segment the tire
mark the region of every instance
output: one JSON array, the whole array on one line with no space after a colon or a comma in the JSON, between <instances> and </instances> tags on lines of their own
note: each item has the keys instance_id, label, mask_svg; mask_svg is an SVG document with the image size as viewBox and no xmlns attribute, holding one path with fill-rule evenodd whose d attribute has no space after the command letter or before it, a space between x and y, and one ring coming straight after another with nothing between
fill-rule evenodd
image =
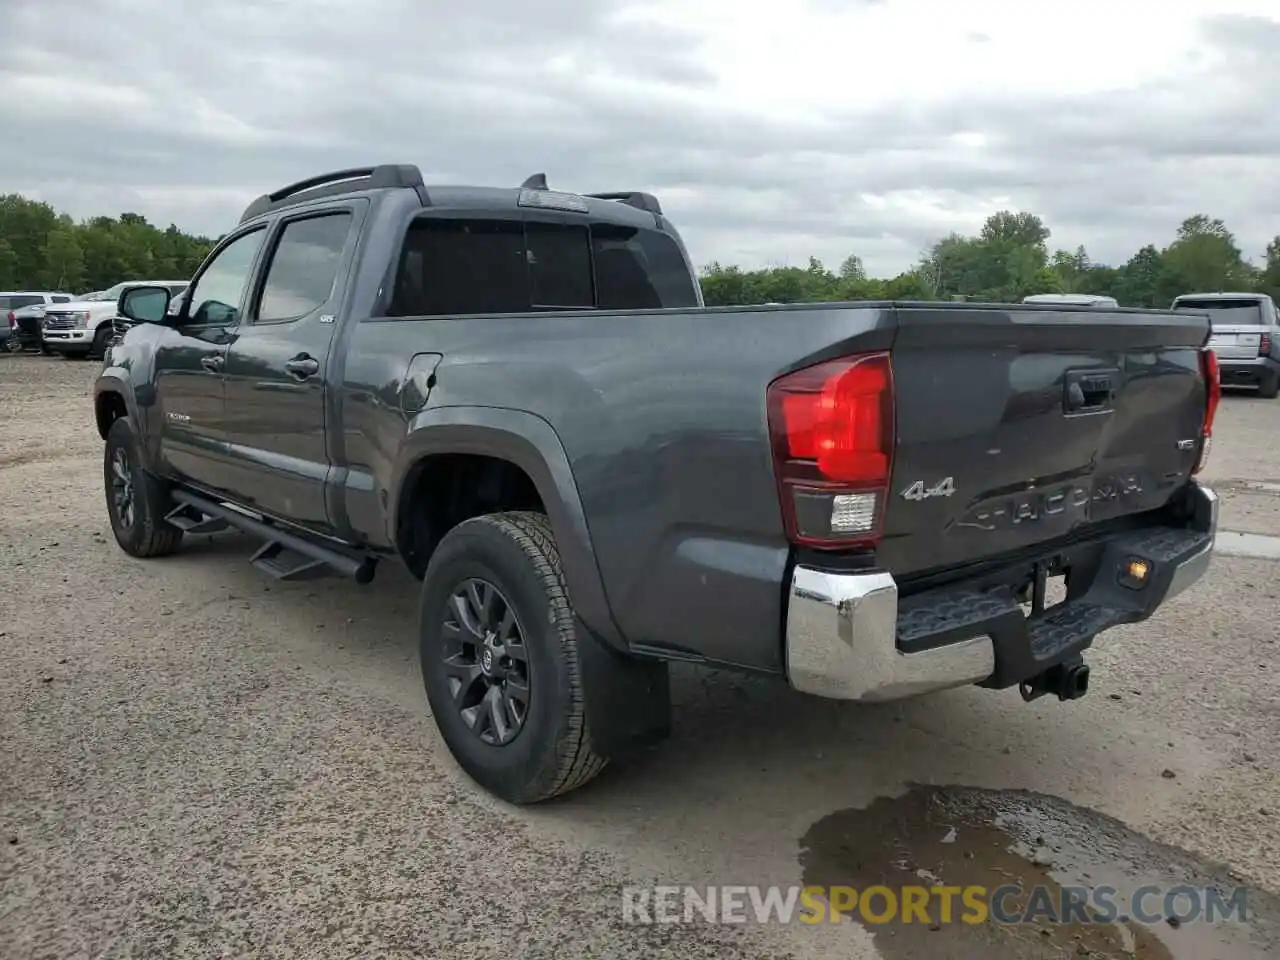
<instances>
[{"instance_id":1,"label":"tire","mask_svg":"<svg viewBox=\"0 0 1280 960\"><path fill-rule=\"evenodd\" d=\"M104 325L99 327L95 333L92 344L86 358L100 359L104 359L106 354L107 348L112 332L110 325Z\"/></svg>"},{"instance_id":2,"label":"tire","mask_svg":"<svg viewBox=\"0 0 1280 960\"><path fill-rule=\"evenodd\" d=\"M587 726L575 620L568 598L558 553L547 517L535 513L513 512L483 516L463 522L445 535L431 558L424 579L419 625L421 666L426 693L437 725L450 752L469 776L494 795L515 804L534 803L574 790L600 774L608 761L595 753ZM483 665L481 634L491 639L492 673ZM491 613L487 623L475 615L486 602ZM482 693L497 700L497 710L486 710ZM495 714L505 720L506 730L494 722ZM463 597L463 611L455 604L455 595ZM521 720L518 700L526 694Z\"/></svg>"},{"instance_id":3,"label":"tire","mask_svg":"<svg viewBox=\"0 0 1280 960\"><path fill-rule=\"evenodd\" d=\"M109 428L104 450L104 483L107 507L113 533L118 544L129 555L141 558L159 557L172 553L179 547L183 534L182 530L167 523L163 519L169 500L164 485L142 467L141 447L128 417L120 417ZM127 510L119 495L121 489L129 490Z\"/></svg>"},{"instance_id":4,"label":"tire","mask_svg":"<svg viewBox=\"0 0 1280 960\"><path fill-rule=\"evenodd\" d=\"M1265 399L1274 399L1280 396L1280 374L1274 374L1260 382L1257 393L1260 398Z\"/></svg>"}]
</instances>

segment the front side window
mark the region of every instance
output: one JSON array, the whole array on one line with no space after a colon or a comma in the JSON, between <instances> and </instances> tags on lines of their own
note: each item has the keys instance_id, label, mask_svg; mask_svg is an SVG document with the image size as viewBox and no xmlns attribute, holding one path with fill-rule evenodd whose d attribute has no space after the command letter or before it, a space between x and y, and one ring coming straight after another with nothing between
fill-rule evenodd
<instances>
[{"instance_id":1,"label":"front side window","mask_svg":"<svg viewBox=\"0 0 1280 960\"><path fill-rule=\"evenodd\" d=\"M237 238L218 252L189 290L190 311L189 319L192 324L229 326L239 322L240 308L250 277L254 261L265 232L262 227Z\"/></svg>"},{"instance_id":2,"label":"front side window","mask_svg":"<svg viewBox=\"0 0 1280 960\"><path fill-rule=\"evenodd\" d=\"M268 267L258 312L258 322L277 322L300 318L329 301L338 274L352 219L349 212L341 212L291 221L284 226Z\"/></svg>"}]
</instances>

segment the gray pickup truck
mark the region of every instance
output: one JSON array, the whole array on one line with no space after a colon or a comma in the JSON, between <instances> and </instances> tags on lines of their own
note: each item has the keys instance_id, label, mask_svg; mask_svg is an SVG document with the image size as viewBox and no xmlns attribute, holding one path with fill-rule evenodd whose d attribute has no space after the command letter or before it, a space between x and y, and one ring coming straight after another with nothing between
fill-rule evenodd
<instances>
[{"instance_id":1,"label":"gray pickup truck","mask_svg":"<svg viewBox=\"0 0 1280 960\"><path fill-rule=\"evenodd\" d=\"M444 741L474 780L510 802L533 802L570 790L670 729L668 666L674 660L776 676L809 695L874 702L969 684L1074 700L1088 689L1082 653L1107 628L1144 619L1203 574L1213 552L1218 500L1193 477L1204 463L1219 390L1204 314L1046 306L873 302L706 308L683 244L653 195L637 192L580 195L550 190L541 174L514 188L428 187L415 166L384 165L314 177L257 199L201 266L180 305L162 285L130 289L117 306L129 326L109 350L94 393L108 513L118 545L137 558L174 552L185 533L234 527L262 538L252 562L272 576L293 580L336 573L367 583L380 560L397 558L423 581L418 636L425 689Z\"/></svg>"}]
</instances>

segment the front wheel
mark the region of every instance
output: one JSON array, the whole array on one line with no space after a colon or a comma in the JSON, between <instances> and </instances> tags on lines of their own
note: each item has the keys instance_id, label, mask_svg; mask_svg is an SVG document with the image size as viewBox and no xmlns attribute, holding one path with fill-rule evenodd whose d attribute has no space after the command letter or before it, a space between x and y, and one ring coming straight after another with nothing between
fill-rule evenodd
<instances>
[{"instance_id":1,"label":"front wheel","mask_svg":"<svg viewBox=\"0 0 1280 960\"><path fill-rule=\"evenodd\" d=\"M455 759L474 780L498 797L516 804L537 802L575 789L595 777L607 763L594 750L586 721L577 632L553 535L546 517L536 513L512 512L477 517L458 525L441 540L425 573L419 627L421 664L427 696L440 733Z\"/></svg>"},{"instance_id":2,"label":"front wheel","mask_svg":"<svg viewBox=\"0 0 1280 960\"><path fill-rule=\"evenodd\" d=\"M99 327L95 333L88 357L94 359L104 359L112 333L111 325L107 324Z\"/></svg>"},{"instance_id":3,"label":"front wheel","mask_svg":"<svg viewBox=\"0 0 1280 960\"><path fill-rule=\"evenodd\" d=\"M113 533L119 545L126 553L139 558L159 557L174 552L180 544L184 531L165 522L164 514L169 501L162 484L143 468L140 444L128 417L120 417L109 428L104 451L104 480L108 511Z\"/></svg>"}]
</instances>

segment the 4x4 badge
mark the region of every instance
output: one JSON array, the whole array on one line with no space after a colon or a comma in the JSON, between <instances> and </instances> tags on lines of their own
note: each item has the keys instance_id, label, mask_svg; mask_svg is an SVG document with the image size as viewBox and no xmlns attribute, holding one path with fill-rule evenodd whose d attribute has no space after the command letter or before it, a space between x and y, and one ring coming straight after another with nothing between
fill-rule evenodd
<instances>
[{"instance_id":1,"label":"4x4 badge","mask_svg":"<svg viewBox=\"0 0 1280 960\"><path fill-rule=\"evenodd\" d=\"M949 476L931 486L926 486L925 481L916 481L899 493L902 498L912 501L918 501L934 497L949 497L954 494L955 490L953 477Z\"/></svg>"}]
</instances>

